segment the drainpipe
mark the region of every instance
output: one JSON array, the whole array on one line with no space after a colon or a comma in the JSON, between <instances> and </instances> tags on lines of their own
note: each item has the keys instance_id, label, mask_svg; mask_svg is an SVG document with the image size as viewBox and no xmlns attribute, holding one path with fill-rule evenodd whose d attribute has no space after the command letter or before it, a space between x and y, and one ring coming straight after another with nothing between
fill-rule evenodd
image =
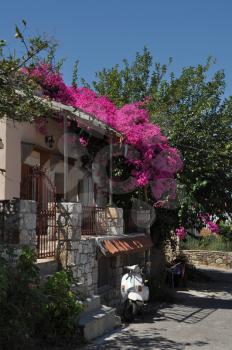
<instances>
[{"instance_id":1,"label":"drainpipe","mask_svg":"<svg viewBox=\"0 0 232 350\"><path fill-rule=\"evenodd\" d=\"M110 156L109 163L110 161L109 178L110 176L109 181L109 204L111 207L113 202L112 199L112 195L113 191L112 186L112 165L113 167L112 160L113 162L112 157L113 151L112 136L110 138Z\"/></svg>"},{"instance_id":2,"label":"drainpipe","mask_svg":"<svg viewBox=\"0 0 232 350\"><path fill-rule=\"evenodd\" d=\"M67 193L68 175L68 152L67 135L67 117L65 114L64 119L64 201L67 201Z\"/></svg>"}]
</instances>

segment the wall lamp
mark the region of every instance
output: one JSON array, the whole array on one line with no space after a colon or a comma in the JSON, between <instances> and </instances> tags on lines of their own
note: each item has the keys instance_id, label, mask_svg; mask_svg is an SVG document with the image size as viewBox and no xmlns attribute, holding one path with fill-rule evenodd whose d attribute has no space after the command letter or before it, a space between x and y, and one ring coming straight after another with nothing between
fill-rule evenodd
<instances>
[{"instance_id":1,"label":"wall lamp","mask_svg":"<svg viewBox=\"0 0 232 350\"><path fill-rule=\"evenodd\" d=\"M49 148L52 148L55 141L53 135L48 135L50 136L46 135L45 138L45 142Z\"/></svg>"}]
</instances>

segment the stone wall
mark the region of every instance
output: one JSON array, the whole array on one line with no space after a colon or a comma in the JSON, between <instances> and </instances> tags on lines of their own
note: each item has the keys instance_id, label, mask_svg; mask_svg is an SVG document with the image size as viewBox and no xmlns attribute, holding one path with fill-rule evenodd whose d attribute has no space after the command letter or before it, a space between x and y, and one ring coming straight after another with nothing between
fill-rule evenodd
<instances>
[{"instance_id":1,"label":"stone wall","mask_svg":"<svg viewBox=\"0 0 232 350\"><path fill-rule=\"evenodd\" d=\"M73 267L73 271L74 275L83 286L82 291L87 295L92 295L97 293L98 273L97 247L96 239L93 237L82 237L78 244L78 248L76 252L75 259L75 267Z\"/></svg>"},{"instance_id":2,"label":"stone wall","mask_svg":"<svg viewBox=\"0 0 232 350\"><path fill-rule=\"evenodd\" d=\"M15 261L22 251L22 247L26 245L31 247L32 249L36 249L36 202L31 200L17 200L5 201L1 201L0 204L1 208L0 217L1 217L0 224L0 255L6 258L12 257L12 251Z\"/></svg>"},{"instance_id":3,"label":"stone wall","mask_svg":"<svg viewBox=\"0 0 232 350\"><path fill-rule=\"evenodd\" d=\"M35 248L36 244L36 217L37 219L36 210L37 212L36 202L31 200L20 200L19 213L19 244L24 245L28 245Z\"/></svg>"},{"instance_id":4,"label":"stone wall","mask_svg":"<svg viewBox=\"0 0 232 350\"><path fill-rule=\"evenodd\" d=\"M205 265L215 267L228 269L232 269L232 252L213 251L195 250L183 250L182 252L187 256L190 262L194 265Z\"/></svg>"},{"instance_id":5,"label":"stone wall","mask_svg":"<svg viewBox=\"0 0 232 350\"><path fill-rule=\"evenodd\" d=\"M120 289L121 279L126 265L132 265L138 263L143 264L145 259L145 252L127 255L120 255L113 257L104 257L100 251L98 245L98 235L93 236L81 235L82 206L81 203L60 203L57 210L57 219L60 241L60 249L59 253L61 266L71 269L75 278L77 278L80 285L80 289L86 296L90 296L94 294L100 294L102 302L109 304L117 304L120 300ZM97 226L102 225L103 230L100 231L105 233L100 236L110 239L110 236L121 236L124 232L123 209L112 207L106 207L103 215L96 216L98 221ZM99 287L99 274L105 273L101 271L102 261L109 267L106 284Z\"/></svg>"},{"instance_id":6,"label":"stone wall","mask_svg":"<svg viewBox=\"0 0 232 350\"><path fill-rule=\"evenodd\" d=\"M59 242L57 255L59 262L63 268L67 268L72 270L75 278L77 277L76 272L76 267L78 263L79 244L81 237L81 227L82 211L82 207L81 203L75 202L63 202L57 204L57 218L58 242Z\"/></svg>"}]
</instances>

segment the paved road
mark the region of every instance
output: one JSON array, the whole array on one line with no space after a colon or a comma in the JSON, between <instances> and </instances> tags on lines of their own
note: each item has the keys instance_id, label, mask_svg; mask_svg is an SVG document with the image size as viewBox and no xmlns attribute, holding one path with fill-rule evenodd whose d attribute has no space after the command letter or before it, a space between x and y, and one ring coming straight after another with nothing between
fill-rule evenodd
<instances>
[{"instance_id":1,"label":"paved road","mask_svg":"<svg viewBox=\"0 0 232 350\"><path fill-rule=\"evenodd\" d=\"M194 349L205 350L232 350L232 272L206 269L206 272L213 276L214 282L198 285L194 285L191 290L178 292L178 299L176 304L161 308L157 311L153 311L142 320L138 320L134 323L103 338L99 339L85 348L86 350L121 349L148 349L146 350L157 349L180 350L185 349L190 350Z\"/></svg>"}]
</instances>

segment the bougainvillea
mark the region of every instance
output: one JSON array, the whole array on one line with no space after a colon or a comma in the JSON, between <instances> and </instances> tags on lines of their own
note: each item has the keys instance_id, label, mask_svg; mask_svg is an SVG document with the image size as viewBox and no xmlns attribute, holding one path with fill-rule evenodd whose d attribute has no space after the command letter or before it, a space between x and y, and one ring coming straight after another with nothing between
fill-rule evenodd
<instances>
[{"instance_id":1,"label":"bougainvillea","mask_svg":"<svg viewBox=\"0 0 232 350\"><path fill-rule=\"evenodd\" d=\"M219 227L215 222L211 220L210 215L207 213L201 213L200 212L199 217L202 222L211 232L215 234L219 233Z\"/></svg>"},{"instance_id":2,"label":"bougainvillea","mask_svg":"<svg viewBox=\"0 0 232 350\"><path fill-rule=\"evenodd\" d=\"M86 139L82 136L80 138L79 136L79 140L80 144L84 147L87 147L88 143L88 140Z\"/></svg>"},{"instance_id":3,"label":"bougainvillea","mask_svg":"<svg viewBox=\"0 0 232 350\"><path fill-rule=\"evenodd\" d=\"M177 228L175 232L176 232L177 237L181 240L185 239L186 235L186 231L184 227L181 227Z\"/></svg>"},{"instance_id":4,"label":"bougainvillea","mask_svg":"<svg viewBox=\"0 0 232 350\"><path fill-rule=\"evenodd\" d=\"M212 221L208 221L207 223L207 227L211 232L216 234L219 233L219 228L217 224Z\"/></svg>"},{"instance_id":5,"label":"bougainvillea","mask_svg":"<svg viewBox=\"0 0 232 350\"><path fill-rule=\"evenodd\" d=\"M160 201L164 198L175 199L176 184L174 179L177 172L180 171L183 165L178 150L169 146L166 136L162 135L159 127L150 122L150 118L148 113L141 102L134 103L125 105L119 109L106 97L98 97L95 92L87 88L70 87L65 84L61 75L53 70L51 66L41 64L37 67L29 68L24 71L42 87L45 96L68 105L78 108L94 116L123 134L124 136L124 143L132 146L139 152L135 152L135 156L127 157L127 162L133 165L133 169L132 174L136 181L136 186L144 186L150 184L153 195L156 201ZM86 144L85 139L82 143Z\"/></svg>"}]
</instances>

